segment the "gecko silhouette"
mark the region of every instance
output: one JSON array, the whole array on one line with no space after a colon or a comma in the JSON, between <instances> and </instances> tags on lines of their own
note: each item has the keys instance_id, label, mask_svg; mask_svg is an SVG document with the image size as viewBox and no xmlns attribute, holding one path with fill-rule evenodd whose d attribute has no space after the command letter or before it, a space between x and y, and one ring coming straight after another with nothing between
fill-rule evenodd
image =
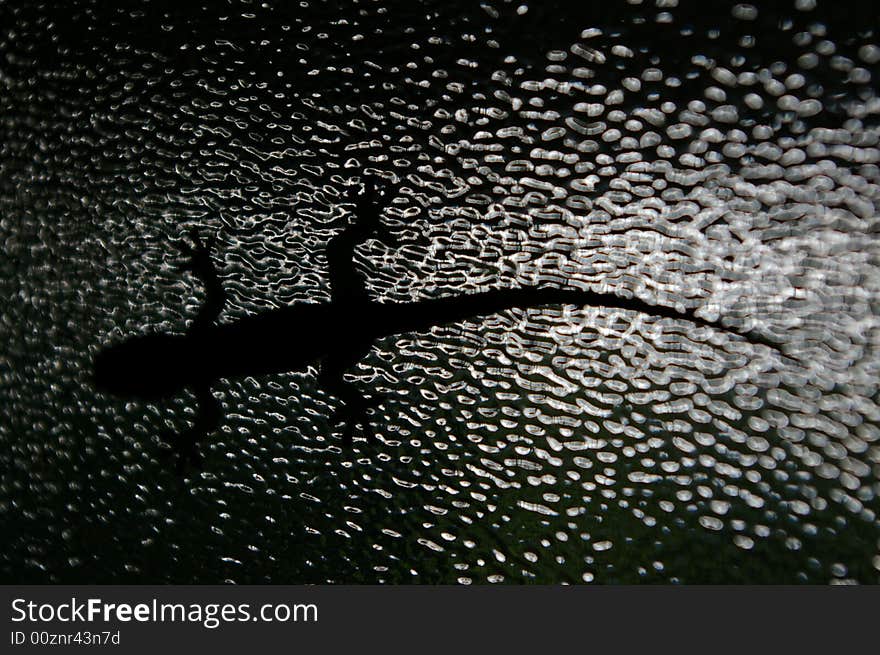
<instances>
[{"instance_id":1,"label":"gecko silhouette","mask_svg":"<svg viewBox=\"0 0 880 655\"><path fill-rule=\"evenodd\" d=\"M511 309L567 304L598 306L634 311L665 318L686 320L698 325L724 329L716 323L697 317L692 309L683 312L612 294L573 289L531 287L507 289L408 303L379 303L371 299L354 261L355 247L373 237L393 245L397 239L382 225L374 182L367 177L362 194L355 199L356 208L347 225L327 246L331 302L297 304L221 324L216 321L227 299L210 255L211 244L204 245L194 229L190 234L193 244L180 247L189 260L179 268L194 273L205 285L206 299L186 334L179 335L159 333L136 337L101 350L94 359L94 383L102 391L144 399L159 399L189 388L194 392L199 406L194 423L171 440L180 464L199 462L198 444L202 437L216 428L222 416L219 404L210 391L217 379L261 375L302 369L317 363L320 386L343 402L336 416L343 427L343 438L350 443L358 426L369 440L375 439L367 410L381 399L365 397L343 374L370 351L372 344L382 337L417 331ZM775 348L775 344L751 333L749 339Z\"/></svg>"}]
</instances>

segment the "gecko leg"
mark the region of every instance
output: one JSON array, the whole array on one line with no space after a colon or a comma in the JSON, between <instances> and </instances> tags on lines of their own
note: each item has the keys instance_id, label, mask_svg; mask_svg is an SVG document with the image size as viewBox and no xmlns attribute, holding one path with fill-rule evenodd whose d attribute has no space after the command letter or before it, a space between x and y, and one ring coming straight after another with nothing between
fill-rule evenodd
<instances>
[{"instance_id":1,"label":"gecko leg","mask_svg":"<svg viewBox=\"0 0 880 655\"><path fill-rule=\"evenodd\" d=\"M347 444L352 444L354 431L358 426L369 442L373 443L376 439L367 410L381 400L376 397L367 398L359 391L355 385L344 379L344 373L359 357L334 355L326 358L321 362L318 378L325 390L336 396L343 402L343 406L337 411L336 416L343 426L343 438Z\"/></svg>"},{"instance_id":2,"label":"gecko leg","mask_svg":"<svg viewBox=\"0 0 880 655\"><path fill-rule=\"evenodd\" d=\"M170 436L169 440L172 447L171 455L176 457L178 470L181 472L189 466L200 467L203 459L198 447L199 443L204 436L214 430L220 422L221 414L221 406L208 387L204 386L196 389L197 411L195 420L191 426L180 433Z\"/></svg>"},{"instance_id":3,"label":"gecko leg","mask_svg":"<svg viewBox=\"0 0 880 655\"><path fill-rule=\"evenodd\" d=\"M189 231L193 246L183 241L178 247L187 259L176 268L180 270L189 271L199 279L204 286L206 294L206 300L199 310L191 327L191 331L198 331L212 325L221 312L227 301L227 296L220 281L219 275L211 257L211 251L215 241L214 237L203 243L197 231L194 227Z\"/></svg>"}]
</instances>

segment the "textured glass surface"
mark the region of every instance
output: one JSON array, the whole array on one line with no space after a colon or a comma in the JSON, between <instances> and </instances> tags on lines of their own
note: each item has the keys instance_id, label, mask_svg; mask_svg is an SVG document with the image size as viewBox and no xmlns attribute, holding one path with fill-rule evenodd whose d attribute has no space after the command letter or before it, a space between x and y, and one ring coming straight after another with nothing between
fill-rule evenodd
<instances>
[{"instance_id":1,"label":"textured glass surface","mask_svg":"<svg viewBox=\"0 0 880 655\"><path fill-rule=\"evenodd\" d=\"M744 4L717 2L268 2L0 2L0 577L7 582L490 582L877 583L880 578L878 353L879 43L876 5L806 0ZM151 332L184 333L205 294L197 279L176 269L176 243L192 226L217 237L214 258L230 301L219 320L229 322L291 303L329 300L325 249L347 211L346 194L365 172L383 179L390 193L382 217L400 243L366 242L356 257L374 297L389 304L527 285L591 289L678 308L779 344L781 352L729 332L631 311L572 305L508 311L379 341L350 373L360 388L384 396L375 418L379 442L344 444L331 419L339 401L319 387L315 369L221 381L212 388L223 409L220 426L202 442L203 467L180 475L162 456L162 437L193 422L194 396L188 392L157 402L126 401L98 392L91 381L91 360L103 345Z\"/></svg>"}]
</instances>

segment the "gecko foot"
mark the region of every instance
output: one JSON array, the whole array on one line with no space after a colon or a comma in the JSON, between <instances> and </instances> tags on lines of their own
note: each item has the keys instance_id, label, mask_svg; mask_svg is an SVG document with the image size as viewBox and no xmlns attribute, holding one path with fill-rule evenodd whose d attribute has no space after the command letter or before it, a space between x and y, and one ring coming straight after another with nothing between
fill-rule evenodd
<instances>
[{"instance_id":1,"label":"gecko foot","mask_svg":"<svg viewBox=\"0 0 880 655\"><path fill-rule=\"evenodd\" d=\"M214 244L215 238L211 237L205 244L201 239L198 231L195 227L189 230L189 234L192 245L183 240L175 244L177 248L186 259L182 262L176 265L177 269L183 271L189 271L199 275L213 270L213 264L211 260L211 254Z\"/></svg>"},{"instance_id":2,"label":"gecko foot","mask_svg":"<svg viewBox=\"0 0 880 655\"><path fill-rule=\"evenodd\" d=\"M171 447L162 449L160 457L167 462L173 462L178 475L191 470L202 470L204 461L196 440L185 434L179 434L165 433L162 440Z\"/></svg>"}]
</instances>

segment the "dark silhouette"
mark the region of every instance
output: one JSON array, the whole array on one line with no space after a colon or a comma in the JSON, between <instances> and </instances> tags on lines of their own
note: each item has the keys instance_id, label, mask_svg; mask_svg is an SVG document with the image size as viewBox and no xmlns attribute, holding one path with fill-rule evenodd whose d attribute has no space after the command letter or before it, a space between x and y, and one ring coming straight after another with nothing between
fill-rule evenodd
<instances>
[{"instance_id":1,"label":"dark silhouette","mask_svg":"<svg viewBox=\"0 0 880 655\"><path fill-rule=\"evenodd\" d=\"M373 302L353 261L356 246L374 237L392 244L396 240L381 223L375 185L368 179L360 196L355 198L356 209L345 229L330 241L327 248L332 301L324 304L301 304L274 310L226 324L215 323L227 299L210 256L210 244L204 246L195 230L190 233L193 244L181 247L188 260L181 268L194 273L205 285L207 299L186 335L154 334L138 337L102 350L94 360L95 384L104 391L147 399L164 397L187 388L194 390L200 406L192 426L171 442L183 462L198 460L197 441L217 426L222 413L209 388L217 379L259 375L301 369L312 363L319 364L319 380L324 388L344 403L338 414L346 441L350 441L358 425L370 440L374 439L367 410L381 399L366 397L344 378L344 373L366 354L376 339L512 309L564 304L601 306L642 312L666 318L685 319L702 326L721 327L694 315L692 310L681 312L610 294L559 288L529 288L509 289L410 303L390 304ZM751 340L777 347L761 338L752 336Z\"/></svg>"}]
</instances>

